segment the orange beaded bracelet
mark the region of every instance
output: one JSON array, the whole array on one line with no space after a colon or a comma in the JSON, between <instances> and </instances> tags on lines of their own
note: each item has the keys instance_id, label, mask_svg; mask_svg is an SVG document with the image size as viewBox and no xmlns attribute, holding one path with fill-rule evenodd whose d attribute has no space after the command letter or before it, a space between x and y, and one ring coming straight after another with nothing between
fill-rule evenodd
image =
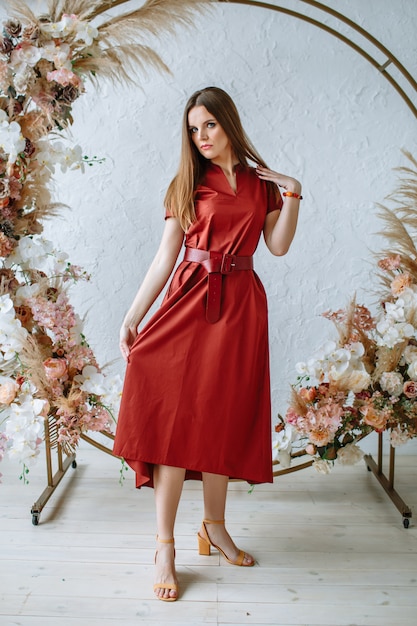
<instances>
[{"instance_id":1,"label":"orange beaded bracelet","mask_svg":"<svg viewBox=\"0 0 417 626\"><path fill-rule=\"evenodd\" d=\"M300 195L294 192L287 191L282 194L282 195L286 197L293 197L296 199L302 200L303 199L302 195Z\"/></svg>"}]
</instances>

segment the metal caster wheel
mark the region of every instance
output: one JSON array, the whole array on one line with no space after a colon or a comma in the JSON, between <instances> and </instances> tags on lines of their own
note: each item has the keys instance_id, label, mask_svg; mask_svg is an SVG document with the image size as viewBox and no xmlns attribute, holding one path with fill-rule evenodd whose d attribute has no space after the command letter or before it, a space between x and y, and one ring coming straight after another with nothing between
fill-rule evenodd
<instances>
[{"instance_id":1,"label":"metal caster wheel","mask_svg":"<svg viewBox=\"0 0 417 626\"><path fill-rule=\"evenodd\" d=\"M409 528L410 521L409 518L403 518L403 525L405 529Z\"/></svg>"},{"instance_id":2,"label":"metal caster wheel","mask_svg":"<svg viewBox=\"0 0 417 626\"><path fill-rule=\"evenodd\" d=\"M40 523L39 522L40 513L36 513L38 512L32 514L32 524L36 526Z\"/></svg>"},{"instance_id":3,"label":"metal caster wheel","mask_svg":"<svg viewBox=\"0 0 417 626\"><path fill-rule=\"evenodd\" d=\"M72 468L75 469L77 468L77 464L76 460L74 460L71 465Z\"/></svg>"}]
</instances>

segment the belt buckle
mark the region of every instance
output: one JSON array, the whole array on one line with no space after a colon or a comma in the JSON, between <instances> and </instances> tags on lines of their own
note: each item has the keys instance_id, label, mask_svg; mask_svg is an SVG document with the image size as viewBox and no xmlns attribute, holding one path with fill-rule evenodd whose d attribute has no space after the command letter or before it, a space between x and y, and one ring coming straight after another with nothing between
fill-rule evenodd
<instances>
[{"instance_id":1,"label":"belt buckle","mask_svg":"<svg viewBox=\"0 0 417 626\"><path fill-rule=\"evenodd\" d=\"M220 272L221 270L221 274L227 274L232 272L236 264L235 261L235 256L230 254L224 254L222 258L221 267Z\"/></svg>"}]
</instances>

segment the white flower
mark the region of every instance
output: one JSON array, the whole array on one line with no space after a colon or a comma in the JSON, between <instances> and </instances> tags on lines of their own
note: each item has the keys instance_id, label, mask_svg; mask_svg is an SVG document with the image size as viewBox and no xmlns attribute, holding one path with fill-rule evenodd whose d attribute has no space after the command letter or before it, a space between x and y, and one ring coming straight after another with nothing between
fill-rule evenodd
<instances>
[{"instance_id":1,"label":"white flower","mask_svg":"<svg viewBox=\"0 0 417 626\"><path fill-rule=\"evenodd\" d=\"M402 375L397 372L384 372L381 376L379 381L380 385L383 390L388 392L392 396L400 396L403 390L403 385L404 381Z\"/></svg>"},{"instance_id":2,"label":"white flower","mask_svg":"<svg viewBox=\"0 0 417 626\"><path fill-rule=\"evenodd\" d=\"M22 326L20 321L16 318L13 303L9 295L7 294L0 297L0 351L3 353L2 358L6 361L13 359L22 349L27 339L28 332Z\"/></svg>"},{"instance_id":3,"label":"white flower","mask_svg":"<svg viewBox=\"0 0 417 626\"><path fill-rule=\"evenodd\" d=\"M75 30L78 19L76 15L72 14L73 15L64 14L59 24L61 31L61 33L65 35L69 34Z\"/></svg>"},{"instance_id":4,"label":"white flower","mask_svg":"<svg viewBox=\"0 0 417 626\"><path fill-rule=\"evenodd\" d=\"M41 288L39 283L32 283L34 284L22 286L18 288L15 295L15 301L16 305L21 306L19 305L25 304L25 301L30 298L35 297L40 293Z\"/></svg>"},{"instance_id":5,"label":"white flower","mask_svg":"<svg viewBox=\"0 0 417 626\"><path fill-rule=\"evenodd\" d=\"M362 343L358 342L356 342L349 345L349 349L351 356L351 363L354 362L359 361L365 353L365 349Z\"/></svg>"},{"instance_id":6,"label":"white flower","mask_svg":"<svg viewBox=\"0 0 417 626\"><path fill-rule=\"evenodd\" d=\"M110 377L105 376L105 391L101 395L101 400L103 404L111 409L114 414L118 413L120 403L122 394L122 378L118 375Z\"/></svg>"},{"instance_id":7,"label":"white flower","mask_svg":"<svg viewBox=\"0 0 417 626\"><path fill-rule=\"evenodd\" d=\"M63 26L62 22L48 22L46 23L41 23L40 26L41 31L46 34L49 35L54 38L60 38L63 33Z\"/></svg>"},{"instance_id":8,"label":"white flower","mask_svg":"<svg viewBox=\"0 0 417 626\"><path fill-rule=\"evenodd\" d=\"M54 63L55 68L58 69L64 68L71 71L72 70L72 66L70 58L71 56L71 49L69 45L64 43L60 44L56 44L55 42L46 42L41 49L42 58Z\"/></svg>"},{"instance_id":9,"label":"white flower","mask_svg":"<svg viewBox=\"0 0 417 626\"><path fill-rule=\"evenodd\" d=\"M338 450L337 454L337 458L340 463L344 465L352 465L357 463L363 458L364 454L360 447L354 443L350 443L343 447Z\"/></svg>"},{"instance_id":10,"label":"white flower","mask_svg":"<svg viewBox=\"0 0 417 626\"><path fill-rule=\"evenodd\" d=\"M40 399L35 399L30 393L19 396L19 402L13 402L7 410L6 432L9 442L9 456L17 458L20 462L27 463L35 459L39 453L39 445L43 438L43 429L44 419L41 415L45 405L45 401Z\"/></svg>"},{"instance_id":11,"label":"white flower","mask_svg":"<svg viewBox=\"0 0 417 626\"><path fill-rule=\"evenodd\" d=\"M321 474L329 474L332 468L332 462L321 459L317 459L316 461L315 459L312 465L317 472Z\"/></svg>"},{"instance_id":12,"label":"white flower","mask_svg":"<svg viewBox=\"0 0 417 626\"><path fill-rule=\"evenodd\" d=\"M9 157L8 159L10 163L15 163L18 155L21 152L25 149L26 141L22 134L20 124L15 121L9 123L7 114L2 110L0 110L0 147Z\"/></svg>"},{"instance_id":13,"label":"white flower","mask_svg":"<svg viewBox=\"0 0 417 626\"><path fill-rule=\"evenodd\" d=\"M17 92L21 94L25 94L28 89L29 84L32 79L37 78L33 71L29 66L21 66L16 73L13 79L14 86Z\"/></svg>"},{"instance_id":14,"label":"white flower","mask_svg":"<svg viewBox=\"0 0 417 626\"><path fill-rule=\"evenodd\" d=\"M76 315L75 313L75 322L74 326L70 329L70 335L69 339L74 345L78 345L83 342L82 341L82 334L84 329L84 325L82 320L77 313Z\"/></svg>"},{"instance_id":15,"label":"white flower","mask_svg":"<svg viewBox=\"0 0 417 626\"><path fill-rule=\"evenodd\" d=\"M278 461L283 468L287 468L290 467L291 461L291 456L292 444L299 436L296 430L291 425L287 424L281 431L272 433L272 452L274 461Z\"/></svg>"},{"instance_id":16,"label":"white flower","mask_svg":"<svg viewBox=\"0 0 417 626\"><path fill-rule=\"evenodd\" d=\"M404 305L404 301L402 298L398 298L395 303L387 302L385 304L385 312L388 318L394 321L399 322L405 322Z\"/></svg>"},{"instance_id":17,"label":"white flower","mask_svg":"<svg viewBox=\"0 0 417 626\"><path fill-rule=\"evenodd\" d=\"M85 164L83 159L82 150L81 146L77 145L71 148L65 147L61 144L62 148L59 157L59 162L61 166L61 170L64 174L68 169L73 170L80 169L84 174L85 168Z\"/></svg>"},{"instance_id":18,"label":"white flower","mask_svg":"<svg viewBox=\"0 0 417 626\"><path fill-rule=\"evenodd\" d=\"M97 38L99 34L99 32L97 28L93 26L89 23L84 21L78 21L75 25L75 29L77 33L75 39L84 41L87 46L91 46L93 40Z\"/></svg>"},{"instance_id":19,"label":"white flower","mask_svg":"<svg viewBox=\"0 0 417 626\"><path fill-rule=\"evenodd\" d=\"M106 392L105 378L103 374L98 372L94 366L88 365L83 368L82 374L74 377L74 380L80 383L82 383L79 388L83 391L100 396Z\"/></svg>"},{"instance_id":20,"label":"white flower","mask_svg":"<svg viewBox=\"0 0 417 626\"><path fill-rule=\"evenodd\" d=\"M416 346L408 345L405 349L403 353L404 359L407 364L411 364L413 362L417 360L417 348Z\"/></svg>"},{"instance_id":21,"label":"white flower","mask_svg":"<svg viewBox=\"0 0 417 626\"><path fill-rule=\"evenodd\" d=\"M7 264L10 266L14 264L20 265L24 269L35 269L43 271L47 271L51 266L51 262L50 257L53 252L53 244L49 241L38 235L26 236L20 239L17 246L7 260Z\"/></svg>"},{"instance_id":22,"label":"white flower","mask_svg":"<svg viewBox=\"0 0 417 626\"><path fill-rule=\"evenodd\" d=\"M331 365L329 369L329 373L334 380L338 380L349 367L350 357L350 351L343 348L341 348L331 353Z\"/></svg>"},{"instance_id":23,"label":"white flower","mask_svg":"<svg viewBox=\"0 0 417 626\"><path fill-rule=\"evenodd\" d=\"M5 317L6 316L13 318L15 317L15 312L13 302L10 297L9 294L5 294L1 296L0 297L0 319Z\"/></svg>"},{"instance_id":24,"label":"white flower","mask_svg":"<svg viewBox=\"0 0 417 626\"><path fill-rule=\"evenodd\" d=\"M68 169L73 170L80 169L84 174L85 168L85 164L83 158L81 146L77 145L73 147L67 147L61 142L58 141L44 146L40 141L38 145L40 148L36 155L36 159L40 166L45 168L52 173L55 173L55 167L58 163L61 167L61 170L64 174Z\"/></svg>"},{"instance_id":25,"label":"white flower","mask_svg":"<svg viewBox=\"0 0 417 626\"><path fill-rule=\"evenodd\" d=\"M388 319L386 319L377 324L377 331L381 334L377 338L377 345L384 346L391 348L405 339L413 337L415 333L415 329L411 324L404 322L393 323Z\"/></svg>"},{"instance_id":26,"label":"white flower","mask_svg":"<svg viewBox=\"0 0 417 626\"><path fill-rule=\"evenodd\" d=\"M362 365L359 369L348 369L343 375L339 377L338 382L338 387L342 389L348 390L354 393L358 393L363 390L368 388L371 383L371 377Z\"/></svg>"},{"instance_id":27,"label":"white flower","mask_svg":"<svg viewBox=\"0 0 417 626\"><path fill-rule=\"evenodd\" d=\"M0 318L0 350L3 354L3 359L6 361L13 359L22 349L27 340L28 333L25 328L23 328L19 320L15 318L11 319Z\"/></svg>"},{"instance_id":28,"label":"white flower","mask_svg":"<svg viewBox=\"0 0 417 626\"><path fill-rule=\"evenodd\" d=\"M410 379L417 381L417 359L411 363L410 364L407 370L407 373Z\"/></svg>"},{"instance_id":29,"label":"white flower","mask_svg":"<svg viewBox=\"0 0 417 626\"><path fill-rule=\"evenodd\" d=\"M404 309L407 313L417 308L417 292L415 286L411 286L405 288L401 293L401 298L403 302Z\"/></svg>"},{"instance_id":30,"label":"white flower","mask_svg":"<svg viewBox=\"0 0 417 626\"><path fill-rule=\"evenodd\" d=\"M10 57L10 65L15 68L19 68L21 65L23 70L25 66L34 67L38 63L41 58L41 51L38 47L25 43L17 47L13 50Z\"/></svg>"},{"instance_id":31,"label":"white flower","mask_svg":"<svg viewBox=\"0 0 417 626\"><path fill-rule=\"evenodd\" d=\"M308 374L308 370L307 365L305 362L298 362L295 366L295 368L298 374L301 375L306 375Z\"/></svg>"}]
</instances>

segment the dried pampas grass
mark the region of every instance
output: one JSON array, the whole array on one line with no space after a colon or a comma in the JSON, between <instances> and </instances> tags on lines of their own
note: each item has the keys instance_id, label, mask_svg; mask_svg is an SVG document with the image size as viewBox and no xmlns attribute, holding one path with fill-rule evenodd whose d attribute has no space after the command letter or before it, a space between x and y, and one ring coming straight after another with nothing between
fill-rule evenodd
<instances>
[{"instance_id":1,"label":"dried pampas grass","mask_svg":"<svg viewBox=\"0 0 417 626\"><path fill-rule=\"evenodd\" d=\"M387 240L391 246L374 255L378 260L399 254L402 268L410 274L414 282L417 282L417 248L415 244L417 232L417 160L407 151L402 151L412 165L395 169L402 174L399 185L395 191L386 198L395 205L391 208L378 204L378 215L384 222L385 228L377 233ZM394 275L393 270L378 274L378 278L385 294L390 291L390 285Z\"/></svg>"},{"instance_id":2,"label":"dried pampas grass","mask_svg":"<svg viewBox=\"0 0 417 626\"><path fill-rule=\"evenodd\" d=\"M59 22L64 14L75 14L81 20L90 22L98 29L99 35L87 54L81 54L73 59L74 68L86 74L94 81L96 73L117 83L135 83L135 77L138 71L143 72L149 67L169 73L169 69L159 54L150 47L147 42L149 36L159 38L165 35L174 35L178 27L192 27L195 14L207 10L213 0L148 0L138 9L129 10L125 13L110 17L105 13L126 3L130 0L49 0L47 13L37 17L30 8L19 0L10 0L9 4L15 16L22 20L39 26L46 22Z\"/></svg>"}]
</instances>

